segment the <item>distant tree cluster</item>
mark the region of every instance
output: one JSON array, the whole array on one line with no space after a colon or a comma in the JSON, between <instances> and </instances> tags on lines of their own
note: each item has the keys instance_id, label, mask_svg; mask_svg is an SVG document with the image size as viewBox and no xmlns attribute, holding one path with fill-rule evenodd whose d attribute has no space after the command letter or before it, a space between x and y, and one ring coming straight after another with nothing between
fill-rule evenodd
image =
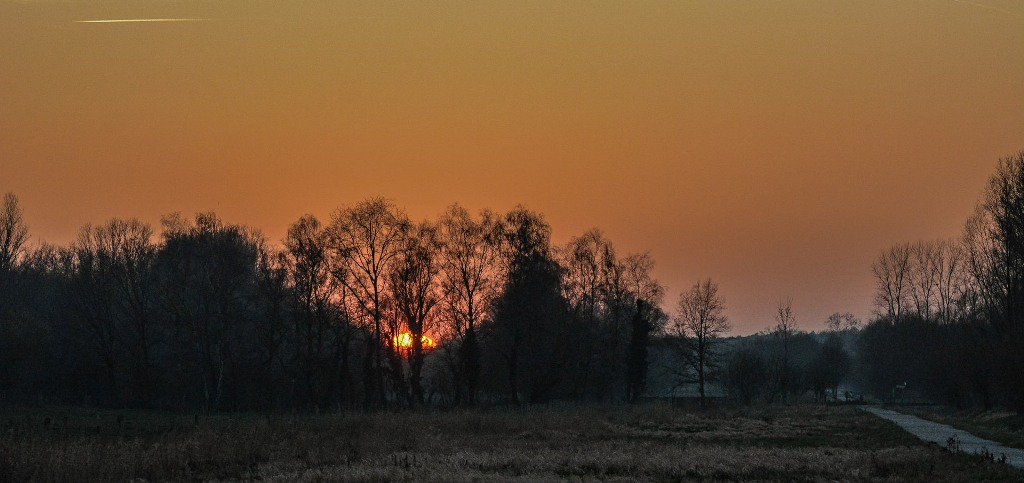
<instances>
[{"instance_id":1,"label":"distant tree cluster","mask_svg":"<svg viewBox=\"0 0 1024 483\"><path fill-rule=\"evenodd\" d=\"M815 400L840 400L861 395L864 390L883 400L918 398L964 407L1007 407L1024 414L1024 243L1024 151L1000 160L974 213L967 221L961 238L896 244L881 252L871 268L876 283L874 317L865 327L850 313L835 313L825 321L826 332L818 334L798 331L790 299L780 303L775 318L777 323L772 329L749 337L730 339L711 361L712 375L721 381L732 400L748 404L758 399L770 402L813 393ZM851 390L839 395L840 384Z\"/></svg>"},{"instance_id":2,"label":"distant tree cluster","mask_svg":"<svg viewBox=\"0 0 1024 483\"><path fill-rule=\"evenodd\" d=\"M1024 151L1000 160L974 215L966 223L961 239L897 244L881 253L873 266L877 287L875 301L877 318L863 330L860 346L865 381L878 395L891 394L894 387L903 385L931 398L962 406L973 405L988 407L1001 405L1024 411L1024 219Z\"/></svg>"},{"instance_id":3,"label":"distant tree cluster","mask_svg":"<svg viewBox=\"0 0 1024 483\"><path fill-rule=\"evenodd\" d=\"M209 411L274 409L329 410L349 408L413 407L424 404L537 403L555 400L634 401L645 391L649 347L668 319L659 307L664 290L651 274L654 263L647 253L620 257L599 230L590 230L561 247L551 246L550 227L539 214L520 207L502 215L485 210L476 217L457 204L434 220L414 222L387 199L371 199L335 211L326 222L307 214L290 226L281 247L271 246L258 231L204 213L188 219L176 214L164 217L159 237L145 222L117 219L84 228L69 246L27 246L28 232L17 198L7 194L0 217L0 404L76 404L113 407L152 407Z\"/></svg>"},{"instance_id":4,"label":"distant tree cluster","mask_svg":"<svg viewBox=\"0 0 1024 483\"><path fill-rule=\"evenodd\" d=\"M856 355L854 350L860 335L858 319L849 313L833 313L825 322L825 332L807 332L799 329L792 300L786 299L778 304L775 315L775 326L751 336L728 339L730 349L721 355L717 374L730 398L735 402L745 404L761 401L769 403L808 398L822 402L847 400L853 396L839 392L839 385L846 383L848 388L860 387L855 370Z\"/></svg>"}]
</instances>

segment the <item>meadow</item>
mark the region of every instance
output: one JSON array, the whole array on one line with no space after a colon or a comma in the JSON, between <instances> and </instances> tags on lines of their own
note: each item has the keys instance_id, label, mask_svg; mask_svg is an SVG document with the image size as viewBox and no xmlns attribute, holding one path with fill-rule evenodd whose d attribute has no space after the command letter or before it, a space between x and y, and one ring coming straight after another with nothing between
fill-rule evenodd
<instances>
[{"instance_id":1,"label":"meadow","mask_svg":"<svg viewBox=\"0 0 1024 483\"><path fill-rule=\"evenodd\" d=\"M222 414L214 416L63 408L0 411L0 481L546 481L550 480L655 481L1024 481L1024 473L980 456L951 453L943 448L925 445L890 423L853 408L798 405L700 411L657 405L630 407L547 407L300 415L284 414Z\"/></svg>"}]
</instances>

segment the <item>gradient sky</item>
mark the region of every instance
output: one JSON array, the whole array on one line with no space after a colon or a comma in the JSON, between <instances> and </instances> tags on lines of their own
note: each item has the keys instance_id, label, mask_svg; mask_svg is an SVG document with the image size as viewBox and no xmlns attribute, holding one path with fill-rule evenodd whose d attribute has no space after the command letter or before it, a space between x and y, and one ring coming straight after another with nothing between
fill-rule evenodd
<instances>
[{"instance_id":1,"label":"gradient sky","mask_svg":"<svg viewBox=\"0 0 1024 483\"><path fill-rule=\"evenodd\" d=\"M1014 0L752 1L468 1L418 2L299 0L0 1L0 192L13 191L22 202L33 240L67 244L83 224L132 215L157 226L160 214L214 210L226 221L257 226L275 243L304 212L326 219L332 210L378 194L392 199L415 219L434 218L450 203L505 211L520 203L545 214L560 244L592 227L600 227L622 253L650 250L658 265L655 275L670 289L665 308L673 308L679 292L704 276L719 281L736 335L767 328L778 300L791 296L800 328L818 330L835 310L870 316L873 285L869 266L880 251L897 242L958 236L998 159L1024 149L1024 3ZM202 19L188 22L80 23L75 21L144 18Z\"/></svg>"}]
</instances>

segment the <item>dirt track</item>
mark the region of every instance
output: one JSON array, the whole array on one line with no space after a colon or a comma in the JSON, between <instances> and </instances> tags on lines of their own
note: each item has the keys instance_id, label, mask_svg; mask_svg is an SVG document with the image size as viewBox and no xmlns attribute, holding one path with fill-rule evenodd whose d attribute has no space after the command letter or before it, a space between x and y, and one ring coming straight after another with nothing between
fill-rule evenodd
<instances>
[{"instance_id":1,"label":"dirt track","mask_svg":"<svg viewBox=\"0 0 1024 483\"><path fill-rule=\"evenodd\" d=\"M863 407L863 409L877 416L894 422L908 432L925 441L932 442L944 447L949 447L950 438L955 438L959 450L968 453L981 453L986 450L998 457L1005 455L1009 464L1018 468L1024 468L1024 450L1004 446L996 442L980 438L970 433L942 424L930 421L914 416L876 407Z\"/></svg>"}]
</instances>

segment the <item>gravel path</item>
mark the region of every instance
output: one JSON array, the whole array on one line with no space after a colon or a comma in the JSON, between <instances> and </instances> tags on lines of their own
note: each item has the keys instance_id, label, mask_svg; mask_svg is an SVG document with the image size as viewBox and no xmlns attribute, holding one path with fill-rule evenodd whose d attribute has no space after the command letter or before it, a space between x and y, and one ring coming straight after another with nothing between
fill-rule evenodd
<instances>
[{"instance_id":1,"label":"gravel path","mask_svg":"<svg viewBox=\"0 0 1024 483\"><path fill-rule=\"evenodd\" d=\"M943 447L947 447L951 437L955 437L958 442L959 450L968 453L980 453L984 450L992 453L998 457L1005 455L1009 464L1015 467L1024 469L1024 450L1002 446L998 443L977 437L965 431L910 415L899 413L895 411L874 407L862 406L862 409L877 416L894 422L908 432L925 441L935 443Z\"/></svg>"}]
</instances>

